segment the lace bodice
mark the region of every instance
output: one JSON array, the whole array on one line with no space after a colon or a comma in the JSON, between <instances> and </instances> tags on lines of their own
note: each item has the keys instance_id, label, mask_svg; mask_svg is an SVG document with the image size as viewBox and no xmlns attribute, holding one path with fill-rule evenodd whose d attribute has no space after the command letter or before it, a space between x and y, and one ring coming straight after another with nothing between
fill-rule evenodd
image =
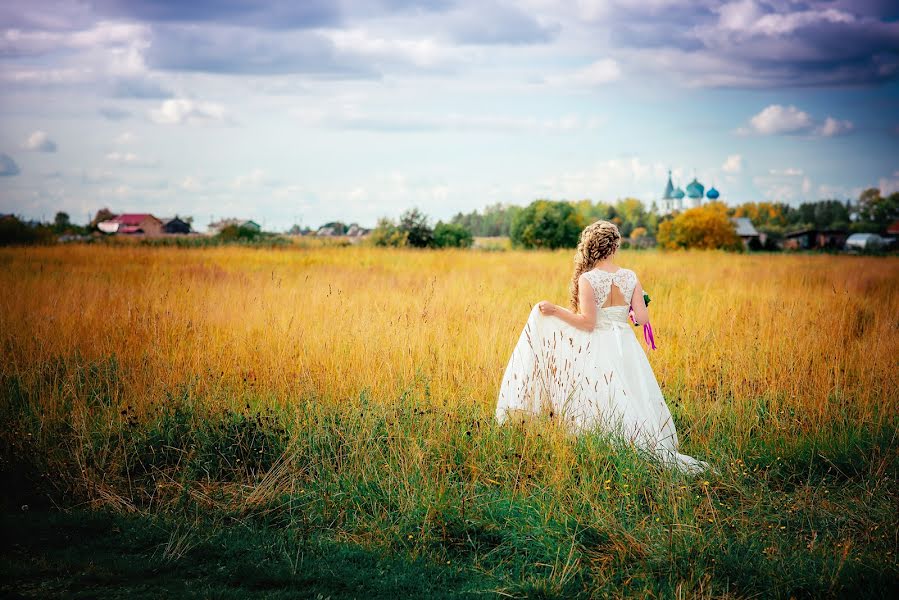
<instances>
[{"instance_id":1,"label":"lace bodice","mask_svg":"<svg viewBox=\"0 0 899 600\"><path fill-rule=\"evenodd\" d=\"M612 313L617 317L621 314L625 320L637 282L636 274L628 269L620 268L613 273L597 269L585 272L584 276L590 283L593 289L597 307L602 312ZM620 306L613 306L602 308L608 298L613 283L619 289L627 304Z\"/></svg>"}]
</instances>

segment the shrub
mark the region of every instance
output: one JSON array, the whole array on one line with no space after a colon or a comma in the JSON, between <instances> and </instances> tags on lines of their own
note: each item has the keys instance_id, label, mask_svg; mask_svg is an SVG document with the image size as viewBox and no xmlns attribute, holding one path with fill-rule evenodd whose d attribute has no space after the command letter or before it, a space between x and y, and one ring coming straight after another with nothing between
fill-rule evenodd
<instances>
[{"instance_id":1,"label":"shrub","mask_svg":"<svg viewBox=\"0 0 899 600\"><path fill-rule=\"evenodd\" d=\"M370 235L370 240L374 245L384 247L399 247L406 246L408 241L408 235L400 230L394 222L386 218L380 218Z\"/></svg>"},{"instance_id":2,"label":"shrub","mask_svg":"<svg viewBox=\"0 0 899 600\"><path fill-rule=\"evenodd\" d=\"M218 233L217 237L223 241L252 241L260 236L260 232L252 228L235 225L230 225L225 227Z\"/></svg>"},{"instance_id":3,"label":"shrub","mask_svg":"<svg viewBox=\"0 0 899 600\"><path fill-rule=\"evenodd\" d=\"M562 201L536 200L516 215L512 225L510 237L514 245L529 248L546 248L553 249L565 247L576 247L581 230L583 225L575 209L570 203Z\"/></svg>"},{"instance_id":4,"label":"shrub","mask_svg":"<svg viewBox=\"0 0 899 600\"><path fill-rule=\"evenodd\" d=\"M433 232L434 244L437 248L454 247L458 247L467 248L472 246L473 242L473 236L470 230L463 226L458 224L438 222Z\"/></svg>"},{"instance_id":5,"label":"shrub","mask_svg":"<svg viewBox=\"0 0 899 600\"><path fill-rule=\"evenodd\" d=\"M742 241L737 235L733 224L728 217L726 205L720 202L715 202L683 211L670 220L660 223L657 236L658 243L665 249L688 248L721 249L738 250L742 248Z\"/></svg>"},{"instance_id":6,"label":"shrub","mask_svg":"<svg viewBox=\"0 0 899 600\"><path fill-rule=\"evenodd\" d=\"M400 231L406 234L408 244L414 247L423 248L433 245L433 231L428 224L427 216L416 208L412 208L401 215L400 221L398 227Z\"/></svg>"}]
</instances>

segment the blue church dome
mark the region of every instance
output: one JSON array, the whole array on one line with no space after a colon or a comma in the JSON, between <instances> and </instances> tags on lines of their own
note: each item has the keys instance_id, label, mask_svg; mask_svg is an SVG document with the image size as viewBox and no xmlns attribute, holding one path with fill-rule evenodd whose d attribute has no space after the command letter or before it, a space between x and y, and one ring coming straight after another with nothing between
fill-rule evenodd
<instances>
[{"instance_id":1,"label":"blue church dome","mask_svg":"<svg viewBox=\"0 0 899 600\"><path fill-rule=\"evenodd\" d=\"M706 196L709 199L714 200L718 198L720 194L719 193L714 187L712 187L707 191Z\"/></svg>"},{"instance_id":2,"label":"blue church dome","mask_svg":"<svg viewBox=\"0 0 899 600\"><path fill-rule=\"evenodd\" d=\"M681 199L685 197L685 193L679 186L673 193L673 197L677 199Z\"/></svg>"},{"instance_id":3,"label":"blue church dome","mask_svg":"<svg viewBox=\"0 0 899 600\"><path fill-rule=\"evenodd\" d=\"M703 185L701 184L694 178L686 187L686 192L689 197L694 199L698 199L703 197L705 189Z\"/></svg>"}]
</instances>

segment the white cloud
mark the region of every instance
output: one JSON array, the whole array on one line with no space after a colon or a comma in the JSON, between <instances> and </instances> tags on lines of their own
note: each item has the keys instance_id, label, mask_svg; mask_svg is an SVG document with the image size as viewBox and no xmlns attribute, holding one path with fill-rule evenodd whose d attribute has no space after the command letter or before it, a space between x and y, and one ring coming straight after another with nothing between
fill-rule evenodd
<instances>
[{"instance_id":1,"label":"white cloud","mask_svg":"<svg viewBox=\"0 0 899 600\"><path fill-rule=\"evenodd\" d=\"M879 178L879 188L882 195L888 195L899 192L899 169L893 173L891 177Z\"/></svg>"},{"instance_id":2,"label":"white cloud","mask_svg":"<svg viewBox=\"0 0 899 600\"><path fill-rule=\"evenodd\" d=\"M430 38L413 39L379 36L362 29L342 29L324 33L339 51L349 55L354 55L379 62L409 64L424 68L433 68L471 59L474 55L473 51L458 47L448 46Z\"/></svg>"},{"instance_id":3,"label":"white cloud","mask_svg":"<svg viewBox=\"0 0 899 600\"><path fill-rule=\"evenodd\" d=\"M547 78L547 83L558 86L595 87L610 83L620 79L621 75L621 70L617 61L609 58L605 58L596 61L589 65L578 70L557 76Z\"/></svg>"},{"instance_id":4,"label":"white cloud","mask_svg":"<svg viewBox=\"0 0 899 600\"><path fill-rule=\"evenodd\" d=\"M750 119L750 126L754 132L765 135L804 132L813 127L813 121L810 115L794 106L770 105Z\"/></svg>"},{"instance_id":5,"label":"white cloud","mask_svg":"<svg viewBox=\"0 0 899 600\"><path fill-rule=\"evenodd\" d=\"M131 144L135 142L137 138L133 133L129 131L125 131L114 139L114 143L118 145L127 145Z\"/></svg>"},{"instance_id":6,"label":"white cloud","mask_svg":"<svg viewBox=\"0 0 899 600\"><path fill-rule=\"evenodd\" d=\"M258 185L265 180L265 173L262 169L256 168L250 173L245 175L241 175L235 178L232 185L235 189L245 187Z\"/></svg>"},{"instance_id":7,"label":"white cloud","mask_svg":"<svg viewBox=\"0 0 899 600\"><path fill-rule=\"evenodd\" d=\"M178 125L185 124L200 124L216 122L225 122L228 118L227 113L224 107L218 103L196 101L184 98L164 100L159 108L151 109L149 113L152 120L157 123Z\"/></svg>"},{"instance_id":8,"label":"white cloud","mask_svg":"<svg viewBox=\"0 0 899 600\"><path fill-rule=\"evenodd\" d=\"M446 114L401 113L391 114L371 114L360 111L354 106L346 106L341 109L331 110L295 110L290 113L306 126L328 127L340 129L387 132L444 131L508 132L566 133L599 129L606 120L598 116L565 115L554 118L523 117L496 115L470 115L454 113Z\"/></svg>"},{"instance_id":9,"label":"white cloud","mask_svg":"<svg viewBox=\"0 0 899 600\"><path fill-rule=\"evenodd\" d=\"M838 120L828 115L820 124L809 114L792 105L786 106L774 104L768 106L750 119L748 128L741 128L736 131L741 134L754 133L760 135L797 135L801 134L828 137L849 133L855 125L849 120Z\"/></svg>"},{"instance_id":10,"label":"white cloud","mask_svg":"<svg viewBox=\"0 0 899 600\"><path fill-rule=\"evenodd\" d=\"M148 168L158 166L158 161L143 158L132 152L111 152L106 155L106 159L109 161L120 165L136 167L143 167Z\"/></svg>"},{"instance_id":11,"label":"white cloud","mask_svg":"<svg viewBox=\"0 0 899 600\"><path fill-rule=\"evenodd\" d=\"M24 145L25 149L34 151L50 153L56 152L57 148L56 142L49 138L48 134L43 131L35 131L29 136Z\"/></svg>"},{"instance_id":12,"label":"white cloud","mask_svg":"<svg viewBox=\"0 0 899 600\"><path fill-rule=\"evenodd\" d=\"M769 172L771 175L778 176L795 177L802 176L804 173L802 169L795 168L791 167L786 168L781 170L777 169L770 169Z\"/></svg>"},{"instance_id":13,"label":"white cloud","mask_svg":"<svg viewBox=\"0 0 899 600\"><path fill-rule=\"evenodd\" d=\"M846 120L838 120L828 116L822 124L816 129L816 133L821 136L830 137L847 133L851 131L854 127L853 122Z\"/></svg>"},{"instance_id":14,"label":"white cloud","mask_svg":"<svg viewBox=\"0 0 899 600\"><path fill-rule=\"evenodd\" d=\"M728 156L721 168L722 171L726 173L732 174L741 173L743 164L742 161L742 156L738 154Z\"/></svg>"}]
</instances>

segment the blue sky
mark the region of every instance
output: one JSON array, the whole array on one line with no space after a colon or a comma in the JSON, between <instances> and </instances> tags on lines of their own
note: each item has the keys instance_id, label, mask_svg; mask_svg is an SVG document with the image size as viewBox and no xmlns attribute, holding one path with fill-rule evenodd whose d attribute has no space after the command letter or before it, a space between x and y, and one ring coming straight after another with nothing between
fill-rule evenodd
<instances>
[{"instance_id":1,"label":"blue sky","mask_svg":"<svg viewBox=\"0 0 899 600\"><path fill-rule=\"evenodd\" d=\"M633 195L649 203L661 194L669 168L681 186L694 177L718 188L727 203L769 199L795 204L809 200L852 197L871 185L890 193L899 187L899 3L874 0L836 0L831 2L662 0L436 0L172 1L96 0L89 3L9 0L0 9L0 211L47 219L63 209L78 223L103 206L116 212L192 215L201 230L213 217L250 217L277 231L296 223L314 227L335 218L371 226L379 216L395 217L415 205L437 220L497 202L525 204L537 198L606 200Z\"/></svg>"}]
</instances>

